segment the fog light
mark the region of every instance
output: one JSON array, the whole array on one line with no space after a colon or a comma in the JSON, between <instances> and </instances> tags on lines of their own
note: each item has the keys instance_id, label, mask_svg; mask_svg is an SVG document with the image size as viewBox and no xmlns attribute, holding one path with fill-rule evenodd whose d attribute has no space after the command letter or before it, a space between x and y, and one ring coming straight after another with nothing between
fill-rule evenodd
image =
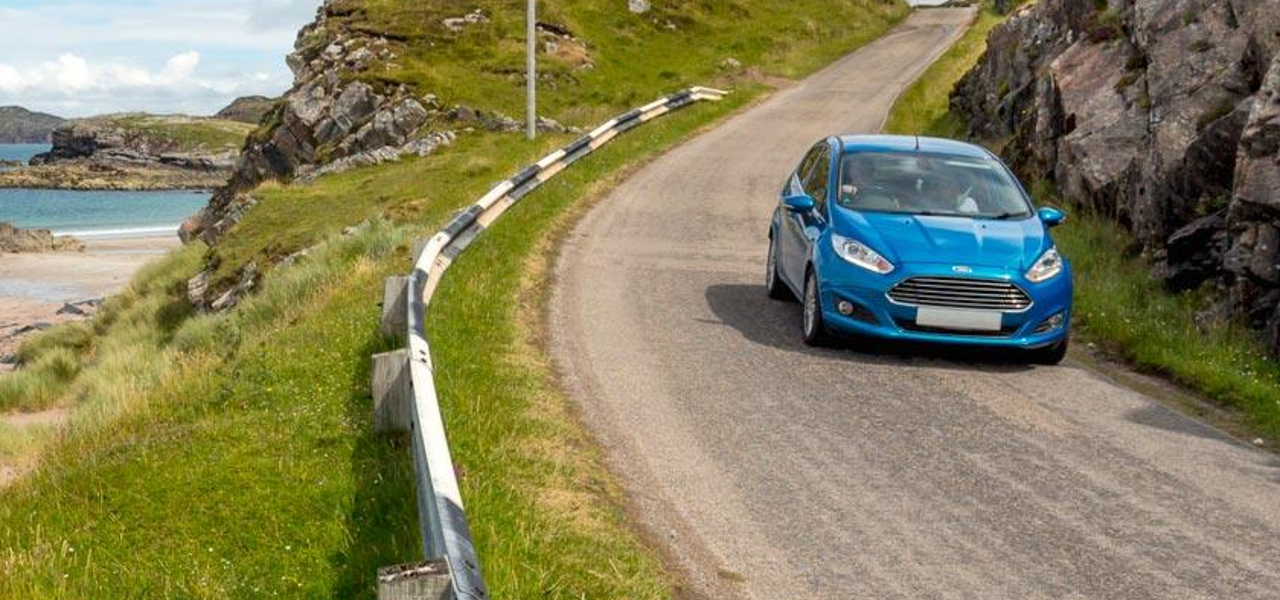
<instances>
[{"instance_id":1,"label":"fog light","mask_svg":"<svg viewBox=\"0 0 1280 600\"><path fill-rule=\"evenodd\" d=\"M1057 329L1062 326L1065 320L1065 313L1060 312L1053 315L1041 323L1036 329L1034 333L1039 334L1048 332Z\"/></svg>"},{"instance_id":2,"label":"fog light","mask_svg":"<svg viewBox=\"0 0 1280 600\"><path fill-rule=\"evenodd\" d=\"M846 316L850 316L854 311L854 307L852 303L848 301L842 300L837 303L837 309L842 315Z\"/></svg>"}]
</instances>

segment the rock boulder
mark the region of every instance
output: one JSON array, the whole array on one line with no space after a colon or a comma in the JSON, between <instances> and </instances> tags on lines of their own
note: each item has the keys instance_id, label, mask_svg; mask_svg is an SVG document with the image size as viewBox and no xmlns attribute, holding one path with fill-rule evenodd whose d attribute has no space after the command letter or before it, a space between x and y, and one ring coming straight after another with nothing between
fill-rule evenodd
<instances>
[{"instance_id":1,"label":"rock boulder","mask_svg":"<svg viewBox=\"0 0 1280 600\"><path fill-rule=\"evenodd\" d=\"M1024 178L1053 180L1064 195L1125 225L1158 262L1155 272L1174 289L1191 289L1210 283L1218 289L1234 316L1271 335L1273 351L1280 352L1280 191L1280 3L1270 0L1108 0L1104 2L1042 0L1017 12L991 33L986 54L953 92L952 108L979 138L1009 140L1002 151Z\"/></svg>"}]
</instances>

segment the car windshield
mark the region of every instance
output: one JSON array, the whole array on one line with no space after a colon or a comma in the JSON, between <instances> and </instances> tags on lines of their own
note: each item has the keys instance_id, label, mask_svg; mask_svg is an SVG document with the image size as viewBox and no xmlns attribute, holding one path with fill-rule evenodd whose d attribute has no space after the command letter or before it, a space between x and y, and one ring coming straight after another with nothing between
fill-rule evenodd
<instances>
[{"instance_id":1,"label":"car windshield","mask_svg":"<svg viewBox=\"0 0 1280 600\"><path fill-rule=\"evenodd\" d=\"M1003 166L993 158L972 157L911 152L861 152L846 155L841 166L838 205L850 210L995 219L1019 219L1031 216L1031 208L1020 188Z\"/></svg>"}]
</instances>

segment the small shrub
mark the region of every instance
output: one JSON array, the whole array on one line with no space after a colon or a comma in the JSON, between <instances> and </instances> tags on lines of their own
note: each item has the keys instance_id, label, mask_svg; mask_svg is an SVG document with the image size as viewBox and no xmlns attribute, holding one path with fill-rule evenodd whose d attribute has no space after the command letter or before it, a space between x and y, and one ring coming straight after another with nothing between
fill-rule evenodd
<instances>
[{"instance_id":1,"label":"small shrub","mask_svg":"<svg viewBox=\"0 0 1280 600\"><path fill-rule=\"evenodd\" d=\"M1123 16L1120 12L1108 9L1095 14L1094 20L1089 29L1089 38L1096 42L1104 42L1118 39L1124 36L1124 21Z\"/></svg>"},{"instance_id":2,"label":"small shrub","mask_svg":"<svg viewBox=\"0 0 1280 600\"><path fill-rule=\"evenodd\" d=\"M1122 93L1138 81L1142 77L1142 73L1138 72L1128 72L1118 80L1114 88L1117 93Z\"/></svg>"}]
</instances>

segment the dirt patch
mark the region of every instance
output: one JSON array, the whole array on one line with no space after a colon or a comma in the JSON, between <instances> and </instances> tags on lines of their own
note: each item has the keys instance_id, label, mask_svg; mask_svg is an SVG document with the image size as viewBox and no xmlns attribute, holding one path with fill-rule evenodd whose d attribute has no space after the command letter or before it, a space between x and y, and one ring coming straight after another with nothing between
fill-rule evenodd
<instances>
[{"instance_id":1,"label":"dirt patch","mask_svg":"<svg viewBox=\"0 0 1280 600\"><path fill-rule=\"evenodd\" d=\"M0 423L13 427L58 426L66 422L69 415L69 409L65 407L56 407L51 409L35 412L26 413L22 412L8 413L0 416Z\"/></svg>"},{"instance_id":2,"label":"dirt patch","mask_svg":"<svg viewBox=\"0 0 1280 600\"><path fill-rule=\"evenodd\" d=\"M25 413L17 412L0 414L0 435L7 439L0 439L0 489L7 487L28 473L38 464L39 450L43 441L49 432L63 426L70 417L70 409L63 407L59 407L37 412Z\"/></svg>"}]
</instances>

